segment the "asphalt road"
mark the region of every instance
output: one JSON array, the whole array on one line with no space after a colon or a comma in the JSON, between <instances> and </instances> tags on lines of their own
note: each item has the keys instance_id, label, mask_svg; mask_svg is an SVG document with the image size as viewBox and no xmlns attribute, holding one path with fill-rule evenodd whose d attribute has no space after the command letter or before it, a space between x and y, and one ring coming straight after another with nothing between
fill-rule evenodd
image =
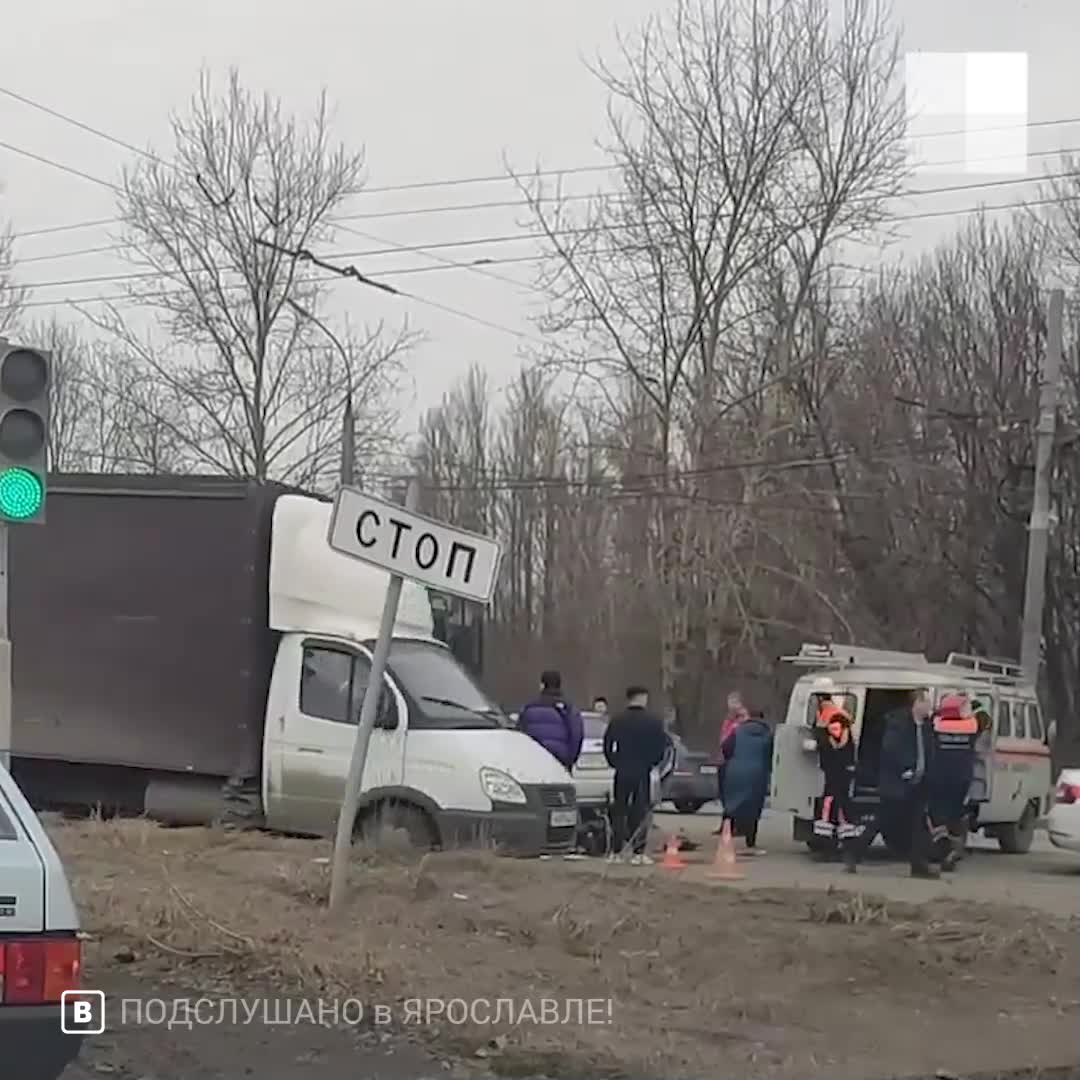
<instances>
[{"instance_id":1,"label":"asphalt road","mask_svg":"<svg viewBox=\"0 0 1080 1080\"><path fill-rule=\"evenodd\" d=\"M1038 832L1031 851L1025 855L1004 855L995 843L980 836L972 839L969 856L955 873L943 876L939 882L912 881L905 865L892 859L878 840L855 879L843 873L841 866L813 862L803 845L793 842L790 816L767 810L762 820L758 841L765 854L755 859L740 860L746 886L812 888L855 887L899 900L923 901L938 896L1031 906L1059 916L1080 915L1080 856L1054 849L1044 832ZM699 857L707 862L715 849L720 810L718 804L710 804L691 816L661 810L654 819L658 843L665 833L681 833L703 846L689 858Z\"/></svg>"}]
</instances>

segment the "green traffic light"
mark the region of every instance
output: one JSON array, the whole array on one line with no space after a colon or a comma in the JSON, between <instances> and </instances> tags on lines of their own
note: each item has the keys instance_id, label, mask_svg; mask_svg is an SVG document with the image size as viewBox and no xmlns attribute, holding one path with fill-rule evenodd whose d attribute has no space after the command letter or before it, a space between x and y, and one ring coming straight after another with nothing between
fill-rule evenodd
<instances>
[{"instance_id":1,"label":"green traffic light","mask_svg":"<svg viewBox=\"0 0 1080 1080\"><path fill-rule=\"evenodd\" d=\"M16 521L28 520L41 510L44 494L42 482L36 474L27 469L19 467L11 467L0 472L0 515Z\"/></svg>"}]
</instances>

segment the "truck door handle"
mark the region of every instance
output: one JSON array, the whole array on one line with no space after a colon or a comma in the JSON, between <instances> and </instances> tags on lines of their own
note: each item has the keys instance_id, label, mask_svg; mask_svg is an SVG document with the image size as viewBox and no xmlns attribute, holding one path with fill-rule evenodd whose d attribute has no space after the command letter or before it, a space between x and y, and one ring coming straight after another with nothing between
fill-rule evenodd
<instances>
[{"instance_id":1,"label":"truck door handle","mask_svg":"<svg viewBox=\"0 0 1080 1080\"><path fill-rule=\"evenodd\" d=\"M324 751L320 748L304 746L298 747L298 752L302 753L319 754L323 754Z\"/></svg>"}]
</instances>

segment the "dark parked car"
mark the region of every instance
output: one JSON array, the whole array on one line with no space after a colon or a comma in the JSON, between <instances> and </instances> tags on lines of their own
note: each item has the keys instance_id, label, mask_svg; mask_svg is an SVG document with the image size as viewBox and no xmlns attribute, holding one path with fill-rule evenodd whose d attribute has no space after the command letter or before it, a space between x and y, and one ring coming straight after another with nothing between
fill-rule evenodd
<instances>
[{"instance_id":1,"label":"dark parked car","mask_svg":"<svg viewBox=\"0 0 1080 1080\"><path fill-rule=\"evenodd\" d=\"M662 785L662 799L672 802L679 813L694 813L708 802L717 799L717 767L708 754L690 750L678 735L671 735L676 749L675 768Z\"/></svg>"}]
</instances>

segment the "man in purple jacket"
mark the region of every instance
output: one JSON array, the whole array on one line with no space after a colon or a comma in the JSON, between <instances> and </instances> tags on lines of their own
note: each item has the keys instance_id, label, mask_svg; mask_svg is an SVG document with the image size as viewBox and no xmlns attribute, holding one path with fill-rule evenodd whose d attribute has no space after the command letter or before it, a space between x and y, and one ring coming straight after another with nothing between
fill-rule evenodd
<instances>
[{"instance_id":1,"label":"man in purple jacket","mask_svg":"<svg viewBox=\"0 0 1080 1080\"><path fill-rule=\"evenodd\" d=\"M584 735L583 720L577 708L563 697L561 685L561 676L558 671L548 670L541 674L541 694L521 709L518 720L517 729L528 735L552 754L568 771L573 769L580 754Z\"/></svg>"}]
</instances>

